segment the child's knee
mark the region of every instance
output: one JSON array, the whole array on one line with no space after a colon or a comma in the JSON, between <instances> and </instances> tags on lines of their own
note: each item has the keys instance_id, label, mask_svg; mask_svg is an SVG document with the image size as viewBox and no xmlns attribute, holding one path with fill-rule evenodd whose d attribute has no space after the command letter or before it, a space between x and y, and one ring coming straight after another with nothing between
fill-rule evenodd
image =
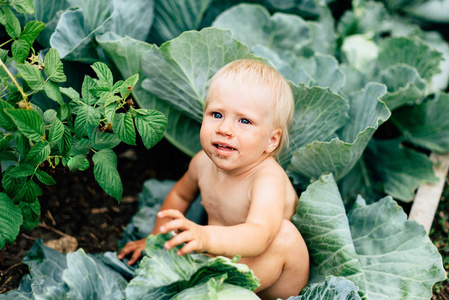
<instances>
[{"instance_id":1,"label":"child's knee","mask_svg":"<svg viewBox=\"0 0 449 300\"><path fill-rule=\"evenodd\" d=\"M299 242L301 244L303 243L303 239L300 233L296 227L293 223L287 220L283 220L283 222L279 231L274 241L281 247L296 246L297 246Z\"/></svg>"}]
</instances>

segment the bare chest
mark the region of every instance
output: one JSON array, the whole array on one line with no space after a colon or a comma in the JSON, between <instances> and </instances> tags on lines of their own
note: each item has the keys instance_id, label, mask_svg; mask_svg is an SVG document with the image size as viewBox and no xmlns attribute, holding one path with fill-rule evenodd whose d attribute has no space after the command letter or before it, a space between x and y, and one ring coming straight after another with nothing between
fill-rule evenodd
<instances>
[{"instance_id":1,"label":"bare chest","mask_svg":"<svg viewBox=\"0 0 449 300\"><path fill-rule=\"evenodd\" d=\"M202 199L202 204L207 212L210 225L218 225L229 226L244 223L248 214L249 209L251 202L249 195L250 184L245 182L234 183L230 182L225 182L217 185L212 178L205 177L201 179L199 183Z\"/></svg>"}]
</instances>

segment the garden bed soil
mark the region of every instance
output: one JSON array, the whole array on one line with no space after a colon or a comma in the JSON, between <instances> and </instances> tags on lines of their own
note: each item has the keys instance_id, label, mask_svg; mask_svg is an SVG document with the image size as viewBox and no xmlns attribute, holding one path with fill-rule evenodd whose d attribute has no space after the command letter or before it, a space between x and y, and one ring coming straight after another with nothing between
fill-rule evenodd
<instances>
[{"instance_id":1,"label":"garden bed soil","mask_svg":"<svg viewBox=\"0 0 449 300\"><path fill-rule=\"evenodd\" d=\"M79 247L90 253L116 251L118 242L121 238L123 230L137 210L137 196L142 190L144 181L151 178L161 179L179 179L187 168L190 158L171 145L164 139L154 147L148 150L141 145L135 146L120 145L114 149L118 157L118 169L123 185L123 197L120 204L101 189L94 178L92 168L82 172L71 173L65 168L57 167L52 175L58 184L51 186L42 186L43 195L39 197L41 205L41 214L40 223L34 230L20 233L13 244L7 244L0 252L0 294L17 288L24 274L29 273L27 265L21 262L26 253L37 239L43 239L44 243L51 241L59 250L74 251Z\"/></svg>"},{"instance_id":2,"label":"garden bed soil","mask_svg":"<svg viewBox=\"0 0 449 300\"><path fill-rule=\"evenodd\" d=\"M96 253L110 251L116 251L118 242L121 238L123 230L137 210L137 196L142 190L144 181L151 178L178 180L187 169L190 158L177 149L164 139L151 149L147 150L140 144L136 146L129 146L122 144L114 149L118 157L118 168L123 184L123 197L120 204L113 198L107 195L98 185L93 175L92 169L81 172L70 173L67 169L60 167L56 168L52 174L57 183L53 186L42 186L44 195L40 196L41 212L40 224L32 231L20 233L13 244L7 244L0 252L0 294L17 289L23 276L29 272L27 265L22 263L23 257L37 239L43 239L44 243L51 243L61 251L72 251L82 247L86 253ZM449 205L446 204L445 197L449 197L449 190L447 183L433 226L431 237L445 260L445 268L449 262L449 247L447 241L449 229ZM438 293L434 293L432 300L449 300L449 282L437 284Z\"/></svg>"}]
</instances>

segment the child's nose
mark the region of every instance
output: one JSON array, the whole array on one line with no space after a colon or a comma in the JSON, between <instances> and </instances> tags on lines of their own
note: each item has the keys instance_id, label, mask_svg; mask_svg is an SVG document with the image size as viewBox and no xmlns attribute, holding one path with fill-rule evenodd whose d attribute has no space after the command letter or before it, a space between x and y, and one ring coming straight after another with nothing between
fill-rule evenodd
<instances>
[{"instance_id":1,"label":"child's nose","mask_svg":"<svg viewBox=\"0 0 449 300\"><path fill-rule=\"evenodd\" d=\"M233 133L231 124L225 120L221 122L217 128L216 133L222 135L226 136L233 137Z\"/></svg>"}]
</instances>

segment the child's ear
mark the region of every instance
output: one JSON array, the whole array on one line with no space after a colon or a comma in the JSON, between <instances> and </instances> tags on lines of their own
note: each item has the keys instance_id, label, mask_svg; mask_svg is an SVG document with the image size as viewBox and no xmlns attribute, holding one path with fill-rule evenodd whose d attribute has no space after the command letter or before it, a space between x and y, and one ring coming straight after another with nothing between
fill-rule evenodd
<instances>
[{"instance_id":1,"label":"child's ear","mask_svg":"<svg viewBox=\"0 0 449 300\"><path fill-rule=\"evenodd\" d=\"M281 138L282 133L282 129L280 128L276 128L278 129L273 130L270 137L268 145L265 151L268 153L270 153L274 151L278 146Z\"/></svg>"}]
</instances>

